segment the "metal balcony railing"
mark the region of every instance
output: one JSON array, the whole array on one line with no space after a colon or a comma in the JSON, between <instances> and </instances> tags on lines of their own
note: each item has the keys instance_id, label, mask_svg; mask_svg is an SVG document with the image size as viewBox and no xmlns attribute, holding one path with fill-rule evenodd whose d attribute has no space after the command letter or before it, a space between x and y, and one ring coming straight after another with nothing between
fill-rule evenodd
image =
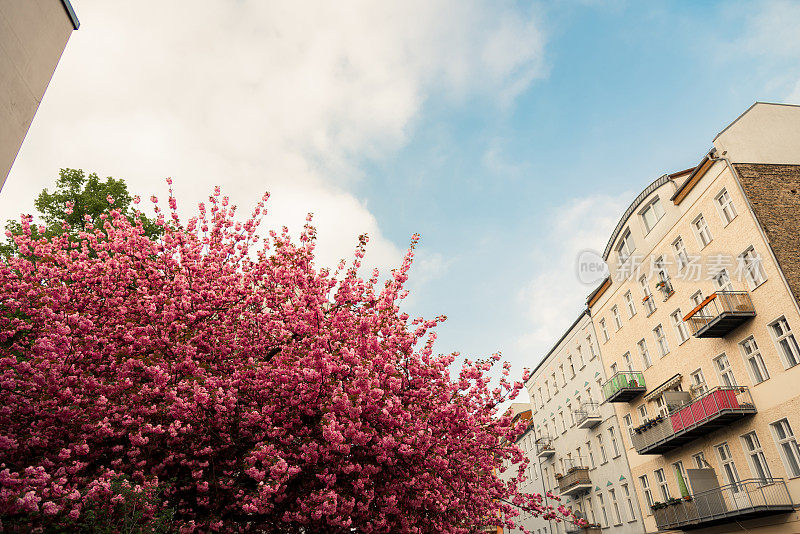
<instances>
[{"instance_id":1,"label":"metal balcony railing","mask_svg":"<svg viewBox=\"0 0 800 534\"><path fill-rule=\"evenodd\" d=\"M631 371L620 371L611 377L602 387L604 398L607 402L628 402L642 393L646 391L645 381L642 373Z\"/></svg>"},{"instance_id":2,"label":"metal balcony railing","mask_svg":"<svg viewBox=\"0 0 800 534\"><path fill-rule=\"evenodd\" d=\"M653 421L647 422L631 431L632 444L639 454L660 454L679 447L709 432L727 425L733 421L757 412L748 388L741 386L721 386L711 389L688 404L674 408L665 416Z\"/></svg>"},{"instance_id":3,"label":"metal balcony railing","mask_svg":"<svg viewBox=\"0 0 800 534\"><path fill-rule=\"evenodd\" d=\"M548 436L543 436L536 439L535 444L537 457L542 458L546 458L556 454L552 443L552 439Z\"/></svg>"},{"instance_id":4,"label":"metal balcony railing","mask_svg":"<svg viewBox=\"0 0 800 534\"><path fill-rule=\"evenodd\" d=\"M570 522L565 529L566 534L601 534L602 530L601 526L593 525L580 527Z\"/></svg>"},{"instance_id":5,"label":"metal balcony railing","mask_svg":"<svg viewBox=\"0 0 800 534\"><path fill-rule=\"evenodd\" d=\"M692 331L693 335L698 338L713 337L722 337L752 317L756 315L752 301L748 292L744 291L718 291L708 297L684 317L684 321Z\"/></svg>"},{"instance_id":6,"label":"metal balcony railing","mask_svg":"<svg viewBox=\"0 0 800 534\"><path fill-rule=\"evenodd\" d=\"M682 529L687 530L701 528L758 517L789 512L793 511L793 504L784 479L750 479L693 494L687 499L676 499L667 503L660 503L652 508L658 530Z\"/></svg>"},{"instance_id":7,"label":"metal balcony railing","mask_svg":"<svg viewBox=\"0 0 800 534\"><path fill-rule=\"evenodd\" d=\"M578 409L573 411L576 424L581 429L592 428L601 422L602 420L599 409L599 404L595 402L585 402L580 405Z\"/></svg>"},{"instance_id":8,"label":"metal balcony railing","mask_svg":"<svg viewBox=\"0 0 800 534\"><path fill-rule=\"evenodd\" d=\"M559 492L563 495L573 496L590 491L592 486L589 476L589 468L584 466L577 466L572 468L564 475L558 479Z\"/></svg>"}]
</instances>

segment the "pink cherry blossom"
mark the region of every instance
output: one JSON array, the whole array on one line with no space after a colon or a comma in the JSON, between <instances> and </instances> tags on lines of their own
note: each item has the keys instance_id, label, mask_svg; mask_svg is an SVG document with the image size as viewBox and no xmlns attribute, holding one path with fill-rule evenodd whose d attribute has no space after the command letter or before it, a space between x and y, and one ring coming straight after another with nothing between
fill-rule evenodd
<instances>
[{"instance_id":1,"label":"pink cherry blossom","mask_svg":"<svg viewBox=\"0 0 800 534\"><path fill-rule=\"evenodd\" d=\"M456 366L457 354L434 353L435 329L445 318L411 318L401 310L418 235L414 235L404 261L382 284L376 271L366 281L358 275L368 239L362 235L351 260L332 272L315 264L316 231L309 217L297 243L285 228L262 240L256 232L265 211L266 194L247 221L236 221L233 208L217 188L193 218L182 222L170 191L171 223L157 210L163 236L149 241L139 220L128 220L117 211L79 234L79 246L66 234L48 239L31 239L29 216L22 219L23 234L15 238L23 256L0 259L0 520L28 524L34 529L68 530L90 509L116 510L129 495L146 495L145 520L166 507L173 509L176 532L250 532L468 533L486 524L511 527L521 508L553 520L573 520L565 507L544 506L542 497L520 492L526 460L513 442L524 428L498 413L500 404L515 397L522 386L503 377L494 389L488 374L500 360L500 354ZM519 464L517 474L506 482L499 477L506 460Z\"/></svg>"}]
</instances>

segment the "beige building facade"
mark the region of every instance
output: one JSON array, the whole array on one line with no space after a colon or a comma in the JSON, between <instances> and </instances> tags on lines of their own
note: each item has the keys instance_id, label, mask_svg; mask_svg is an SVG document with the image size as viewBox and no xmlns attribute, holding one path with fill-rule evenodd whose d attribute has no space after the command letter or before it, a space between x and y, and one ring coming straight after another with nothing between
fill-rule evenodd
<instances>
[{"instance_id":1,"label":"beige building facade","mask_svg":"<svg viewBox=\"0 0 800 534\"><path fill-rule=\"evenodd\" d=\"M69 0L0 0L0 186L1 190L29 128L72 31L80 26Z\"/></svg>"},{"instance_id":2,"label":"beige building facade","mask_svg":"<svg viewBox=\"0 0 800 534\"><path fill-rule=\"evenodd\" d=\"M588 307L597 335L607 380L602 385L604 403L615 407L646 531L753 532L800 532L800 518L794 507L800 500L800 307L800 106L756 103L714 139L714 147L694 168L657 178L631 204L614 231L604 253L611 275L589 296Z\"/></svg>"}]
</instances>

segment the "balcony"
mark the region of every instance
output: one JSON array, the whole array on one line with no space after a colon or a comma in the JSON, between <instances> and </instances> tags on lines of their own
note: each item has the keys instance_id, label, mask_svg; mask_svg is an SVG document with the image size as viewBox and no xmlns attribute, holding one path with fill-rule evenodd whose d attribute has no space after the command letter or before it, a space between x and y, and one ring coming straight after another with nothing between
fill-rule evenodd
<instances>
[{"instance_id":1,"label":"balcony","mask_svg":"<svg viewBox=\"0 0 800 534\"><path fill-rule=\"evenodd\" d=\"M551 438L547 436L542 436L544 437L537 438L535 442L537 458L541 459L545 459L553 456L555 453Z\"/></svg>"},{"instance_id":2,"label":"balcony","mask_svg":"<svg viewBox=\"0 0 800 534\"><path fill-rule=\"evenodd\" d=\"M628 402L646 391L646 387L643 374L639 372L625 371L620 371L611 377L602 387L604 397L607 402Z\"/></svg>"},{"instance_id":3,"label":"balcony","mask_svg":"<svg viewBox=\"0 0 800 534\"><path fill-rule=\"evenodd\" d=\"M573 412L576 424L578 428L585 429L593 428L603 421L599 411L599 405L595 402L587 402L581 404L579 408Z\"/></svg>"},{"instance_id":4,"label":"balcony","mask_svg":"<svg viewBox=\"0 0 800 534\"><path fill-rule=\"evenodd\" d=\"M658 530L671 530L675 529L690 530L771 515L793 512L793 504L784 479L752 479L700 492L683 499L676 499L667 503L660 504L652 509Z\"/></svg>"},{"instance_id":5,"label":"balcony","mask_svg":"<svg viewBox=\"0 0 800 534\"><path fill-rule=\"evenodd\" d=\"M601 534L602 530L599 524L594 524L581 527L571 523L567 525L566 530L565 529L566 534Z\"/></svg>"},{"instance_id":6,"label":"balcony","mask_svg":"<svg viewBox=\"0 0 800 534\"><path fill-rule=\"evenodd\" d=\"M721 338L748 320L756 315L749 293L745 291L718 291L708 297L689 313L684 319L685 323L689 325L693 335L698 338Z\"/></svg>"},{"instance_id":7,"label":"balcony","mask_svg":"<svg viewBox=\"0 0 800 534\"><path fill-rule=\"evenodd\" d=\"M632 444L639 454L661 454L679 447L701 436L725 426L734 421L757 412L748 388L740 386L714 388L685 405L674 408L667 416L661 416L638 427L631 433Z\"/></svg>"},{"instance_id":8,"label":"balcony","mask_svg":"<svg viewBox=\"0 0 800 534\"><path fill-rule=\"evenodd\" d=\"M592 484L589 475L589 468L582 466L571 467L567 474L558 479L559 492L563 496L568 496L574 498L582 494L589 492L592 488Z\"/></svg>"}]
</instances>

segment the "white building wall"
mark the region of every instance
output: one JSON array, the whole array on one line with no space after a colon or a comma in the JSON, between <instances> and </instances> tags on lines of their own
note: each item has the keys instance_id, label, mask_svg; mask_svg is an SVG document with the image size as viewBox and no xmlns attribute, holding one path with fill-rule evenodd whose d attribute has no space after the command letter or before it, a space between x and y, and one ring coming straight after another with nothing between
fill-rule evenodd
<instances>
[{"instance_id":1,"label":"white building wall","mask_svg":"<svg viewBox=\"0 0 800 534\"><path fill-rule=\"evenodd\" d=\"M617 417L613 406L602 403L602 385L606 379L593 326L588 313L583 313L536 369L526 384L531 400L533 422L530 439L522 439L532 463L532 470L538 474L532 484L539 491L550 490L555 494L559 493L555 473L566 473L571 462L588 466L592 489L578 498L563 497L561 503L582 514L590 523L599 523L604 527L603 532L641 534L644 530ZM573 412L579 409L580 402L594 401L599 404L600 423L592 429L581 429L575 423ZM570 531L565 524L548 523L539 518L529 518L523 524L534 533L561 534ZM540 459L536 456L535 440L550 435L555 452L550 458ZM553 386L553 373L557 383Z\"/></svg>"}]
</instances>

